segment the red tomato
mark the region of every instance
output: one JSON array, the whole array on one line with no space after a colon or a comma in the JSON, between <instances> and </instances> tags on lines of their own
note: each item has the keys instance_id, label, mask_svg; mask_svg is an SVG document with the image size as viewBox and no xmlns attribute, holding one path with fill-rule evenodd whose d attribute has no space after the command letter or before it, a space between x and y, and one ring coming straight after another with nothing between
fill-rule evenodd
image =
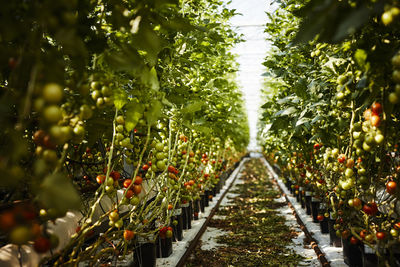
<instances>
[{"instance_id":1,"label":"red tomato","mask_svg":"<svg viewBox=\"0 0 400 267\"><path fill-rule=\"evenodd\" d=\"M121 174L117 171L112 171L110 174L110 175L113 179L115 181L119 180L121 178Z\"/></svg>"},{"instance_id":2,"label":"red tomato","mask_svg":"<svg viewBox=\"0 0 400 267\"><path fill-rule=\"evenodd\" d=\"M317 220L319 221L323 221L324 220L324 216L320 214L320 215L317 216Z\"/></svg>"},{"instance_id":3,"label":"red tomato","mask_svg":"<svg viewBox=\"0 0 400 267\"><path fill-rule=\"evenodd\" d=\"M358 244L359 242L359 241L356 237L352 236L350 239L350 243L354 245Z\"/></svg>"},{"instance_id":4,"label":"red tomato","mask_svg":"<svg viewBox=\"0 0 400 267\"><path fill-rule=\"evenodd\" d=\"M129 230L125 230L123 234L124 238L124 239L128 241L133 239L135 235L135 233L133 231Z\"/></svg>"},{"instance_id":5,"label":"red tomato","mask_svg":"<svg viewBox=\"0 0 400 267\"><path fill-rule=\"evenodd\" d=\"M346 161L346 157L345 154L340 154L338 157L338 162L340 163L344 163Z\"/></svg>"},{"instance_id":6,"label":"red tomato","mask_svg":"<svg viewBox=\"0 0 400 267\"><path fill-rule=\"evenodd\" d=\"M371 111L376 114L379 115L382 113L382 105L378 102L374 102L371 106Z\"/></svg>"},{"instance_id":7,"label":"red tomato","mask_svg":"<svg viewBox=\"0 0 400 267\"><path fill-rule=\"evenodd\" d=\"M168 204L168 210L172 210L173 209L173 205L172 204Z\"/></svg>"},{"instance_id":8,"label":"red tomato","mask_svg":"<svg viewBox=\"0 0 400 267\"><path fill-rule=\"evenodd\" d=\"M322 145L318 143L314 144L314 149L318 149L317 150L321 148Z\"/></svg>"},{"instance_id":9,"label":"red tomato","mask_svg":"<svg viewBox=\"0 0 400 267\"><path fill-rule=\"evenodd\" d=\"M146 171L149 169L149 165L145 164L142 166L142 168L145 172Z\"/></svg>"},{"instance_id":10,"label":"red tomato","mask_svg":"<svg viewBox=\"0 0 400 267\"><path fill-rule=\"evenodd\" d=\"M371 203L366 204L363 206L363 210L367 215L374 216L378 211L377 206L375 202L373 202Z\"/></svg>"},{"instance_id":11,"label":"red tomato","mask_svg":"<svg viewBox=\"0 0 400 267\"><path fill-rule=\"evenodd\" d=\"M375 114L373 114L370 119L370 122L372 126L377 127L381 124L380 123L381 120L379 116Z\"/></svg>"},{"instance_id":12,"label":"red tomato","mask_svg":"<svg viewBox=\"0 0 400 267\"><path fill-rule=\"evenodd\" d=\"M386 191L390 194L394 194L396 192L397 184L397 183L393 181L389 181L386 185Z\"/></svg>"},{"instance_id":13,"label":"red tomato","mask_svg":"<svg viewBox=\"0 0 400 267\"><path fill-rule=\"evenodd\" d=\"M135 195L139 195L141 193L142 187L139 185L134 185L133 187L133 191Z\"/></svg>"},{"instance_id":14,"label":"red tomato","mask_svg":"<svg viewBox=\"0 0 400 267\"><path fill-rule=\"evenodd\" d=\"M48 251L50 249L51 245L50 240L47 238L41 236L36 239L35 239L33 247L37 253L44 253Z\"/></svg>"},{"instance_id":15,"label":"red tomato","mask_svg":"<svg viewBox=\"0 0 400 267\"><path fill-rule=\"evenodd\" d=\"M353 206L356 207L360 207L362 203L360 199L358 198L354 198L353 201Z\"/></svg>"},{"instance_id":16,"label":"red tomato","mask_svg":"<svg viewBox=\"0 0 400 267\"><path fill-rule=\"evenodd\" d=\"M130 197L131 199L134 194L133 190L129 189L128 191L127 189L126 195L125 193L126 198L130 199Z\"/></svg>"},{"instance_id":17,"label":"red tomato","mask_svg":"<svg viewBox=\"0 0 400 267\"><path fill-rule=\"evenodd\" d=\"M378 232L377 231L376 236L378 240L382 240L386 238L386 236L385 232Z\"/></svg>"},{"instance_id":18,"label":"red tomato","mask_svg":"<svg viewBox=\"0 0 400 267\"><path fill-rule=\"evenodd\" d=\"M131 185L132 181L131 179L125 179L123 183L124 188L127 188Z\"/></svg>"},{"instance_id":19,"label":"red tomato","mask_svg":"<svg viewBox=\"0 0 400 267\"><path fill-rule=\"evenodd\" d=\"M368 233L365 229L361 231L360 234L359 234L362 239L366 239L365 238Z\"/></svg>"},{"instance_id":20,"label":"red tomato","mask_svg":"<svg viewBox=\"0 0 400 267\"><path fill-rule=\"evenodd\" d=\"M106 176L104 175L98 175L96 178L97 183L102 184L104 183Z\"/></svg>"},{"instance_id":21,"label":"red tomato","mask_svg":"<svg viewBox=\"0 0 400 267\"><path fill-rule=\"evenodd\" d=\"M134 184L138 185L142 184L143 180L142 177L138 176L136 176L134 183Z\"/></svg>"}]
</instances>

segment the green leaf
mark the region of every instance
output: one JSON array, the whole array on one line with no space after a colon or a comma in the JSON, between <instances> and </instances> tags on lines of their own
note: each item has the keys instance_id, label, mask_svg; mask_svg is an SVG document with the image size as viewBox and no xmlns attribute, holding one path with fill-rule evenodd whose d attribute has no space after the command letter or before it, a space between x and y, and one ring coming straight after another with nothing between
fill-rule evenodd
<instances>
[{"instance_id":1,"label":"green leaf","mask_svg":"<svg viewBox=\"0 0 400 267\"><path fill-rule=\"evenodd\" d=\"M146 116L147 121L149 125L154 125L155 123L161 115L162 113L162 108L163 106L161 102L157 100L153 100L150 104L150 109L147 111Z\"/></svg>"},{"instance_id":2,"label":"green leaf","mask_svg":"<svg viewBox=\"0 0 400 267\"><path fill-rule=\"evenodd\" d=\"M366 63L367 55L366 51L362 49L357 49L355 53L354 57L357 63L360 67L364 67Z\"/></svg>"},{"instance_id":3,"label":"green leaf","mask_svg":"<svg viewBox=\"0 0 400 267\"><path fill-rule=\"evenodd\" d=\"M136 126L139 121L143 116L144 108L143 104L139 103L140 102L134 100L132 101L126 105L126 112L125 127L127 131L132 131Z\"/></svg>"},{"instance_id":4,"label":"green leaf","mask_svg":"<svg viewBox=\"0 0 400 267\"><path fill-rule=\"evenodd\" d=\"M155 91L158 91L160 86L159 87L159 82L155 68L154 67L149 70L151 71L144 71L141 76L141 81L151 89Z\"/></svg>"},{"instance_id":5,"label":"green leaf","mask_svg":"<svg viewBox=\"0 0 400 267\"><path fill-rule=\"evenodd\" d=\"M123 107L127 102L128 97L125 91L121 89L118 89L113 91L114 104L117 109L120 110L123 108Z\"/></svg>"},{"instance_id":6,"label":"green leaf","mask_svg":"<svg viewBox=\"0 0 400 267\"><path fill-rule=\"evenodd\" d=\"M188 113L193 113L197 111L201 110L202 106L206 103L203 101L198 101L191 103L186 106L186 107L182 109L182 112L183 114Z\"/></svg>"},{"instance_id":7,"label":"green leaf","mask_svg":"<svg viewBox=\"0 0 400 267\"><path fill-rule=\"evenodd\" d=\"M39 190L38 195L39 201L42 202L45 207L54 209L58 212L63 213L71 209L79 209L81 201L79 196L77 192L68 178L64 175L60 173L52 174L44 178Z\"/></svg>"}]
</instances>

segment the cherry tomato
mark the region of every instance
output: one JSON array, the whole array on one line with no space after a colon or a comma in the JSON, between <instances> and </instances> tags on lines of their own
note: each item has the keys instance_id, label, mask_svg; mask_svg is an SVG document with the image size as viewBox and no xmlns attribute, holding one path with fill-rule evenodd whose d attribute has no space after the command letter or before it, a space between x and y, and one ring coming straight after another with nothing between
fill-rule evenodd
<instances>
[{"instance_id":1,"label":"cherry tomato","mask_svg":"<svg viewBox=\"0 0 400 267\"><path fill-rule=\"evenodd\" d=\"M390 194L394 194L396 192L397 184L397 183L393 181L389 181L386 185L386 191Z\"/></svg>"},{"instance_id":2,"label":"cherry tomato","mask_svg":"<svg viewBox=\"0 0 400 267\"><path fill-rule=\"evenodd\" d=\"M133 231L126 229L123 234L124 238L124 239L128 241L133 239L135 235L135 233Z\"/></svg>"},{"instance_id":3,"label":"cherry tomato","mask_svg":"<svg viewBox=\"0 0 400 267\"><path fill-rule=\"evenodd\" d=\"M36 252L39 253L44 253L50 250L51 244L49 239L45 237L41 236L42 237L39 237L34 240L34 244L33 246Z\"/></svg>"},{"instance_id":4,"label":"cherry tomato","mask_svg":"<svg viewBox=\"0 0 400 267\"><path fill-rule=\"evenodd\" d=\"M382 240L386 238L386 233L384 232L378 232L377 231L376 236L378 240Z\"/></svg>"}]
</instances>

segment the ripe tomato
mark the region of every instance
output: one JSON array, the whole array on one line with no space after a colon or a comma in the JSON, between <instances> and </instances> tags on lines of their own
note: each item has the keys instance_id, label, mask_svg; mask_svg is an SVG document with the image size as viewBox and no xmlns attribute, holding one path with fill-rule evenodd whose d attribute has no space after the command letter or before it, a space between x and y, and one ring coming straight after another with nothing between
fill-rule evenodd
<instances>
[{"instance_id":1,"label":"ripe tomato","mask_svg":"<svg viewBox=\"0 0 400 267\"><path fill-rule=\"evenodd\" d=\"M133 191L135 195L139 195L141 193L142 187L139 185L134 185L133 187Z\"/></svg>"},{"instance_id":2,"label":"ripe tomato","mask_svg":"<svg viewBox=\"0 0 400 267\"><path fill-rule=\"evenodd\" d=\"M172 210L173 209L173 205L172 204L168 204L168 210Z\"/></svg>"},{"instance_id":3,"label":"ripe tomato","mask_svg":"<svg viewBox=\"0 0 400 267\"><path fill-rule=\"evenodd\" d=\"M10 230L12 228L16 225L16 222L14 214L12 211L5 211L7 212L3 212L0 216L0 229L4 231Z\"/></svg>"},{"instance_id":4,"label":"ripe tomato","mask_svg":"<svg viewBox=\"0 0 400 267\"><path fill-rule=\"evenodd\" d=\"M389 181L386 185L386 191L390 194L394 194L396 192L397 184L397 183L393 181Z\"/></svg>"},{"instance_id":5,"label":"ripe tomato","mask_svg":"<svg viewBox=\"0 0 400 267\"><path fill-rule=\"evenodd\" d=\"M134 194L133 190L129 189L128 189L125 196L127 199L131 199Z\"/></svg>"},{"instance_id":6,"label":"ripe tomato","mask_svg":"<svg viewBox=\"0 0 400 267\"><path fill-rule=\"evenodd\" d=\"M371 106L371 111L376 114L379 115L382 113L382 105L378 102L374 102Z\"/></svg>"},{"instance_id":7,"label":"ripe tomato","mask_svg":"<svg viewBox=\"0 0 400 267\"><path fill-rule=\"evenodd\" d=\"M133 231L129 230L126 229L123 234L124 238L124 239L128 241L133 239L135 235L135 233Z\"/></svg>"},{"instance_id":8,"label":"ripe tomato","mask_svg":"<svg viewBox=\"0 0 400 267\"><path fill-rule=\"evenodd\" d=\"M188 184L192 186L196 183L192 180L189 180Z\"/></svg>"},{"instance_id":9,"label":"ripe tomato","mask_svg":"<svg viewBox=\"0 0 400 267\"><path fill-rule=\"evenodd\" d=\"M373 216L378 212L377 205L375 202L370 202L372 203L368 203L363 206L363 211L368 215Z\"/></svg>"},{"instance_id":10,"label":"ripe tomato","mask_svg":"<svg viewBox=\"0 0 400 267\"><path fill-rule=\"evenodd\" d=\"M349 158L346 162L346 167L349 168L353 168L355 163L354 160L355 159Z\"/></svg>"},{"instance_id":11,"label":"ripe tomato","mask_svg":"<svg viewBox=\"0 0 400 267\"><path fill-rule=\"evenodd\" d=\"M398 230L400 230L400 222L398 222L394 224L394 228Z\"/></svg>"},{"instance_id":12,"label":"ripe tomato","mask_svg":"<svg viewBox=\"0 0 400 267\"><path fill-rule=\"evenodd\" d=\"M115 181L119 180L121 178L121 174L117 171L112 171L110 174L110 175L113 179Z\"/></svg>"},{"instance_id":13,"label":"ripe tomato","mask_svg":"<svg viewBox=\"0 0 400 267\"><path fill-rule=\"evenodd\" d=\"M145 164L142 166L142 168L145 172L146 171L149 169L149 165Z\"/></svg>"},{"instance_id":14,"label":"ripe tomato","mask_svg":"<svg viewBox=\"0 0 400 267\"><path fill-rule=\"evenodd\" d=\"M343 239L347 239L350 235L350 231L349 230L346 230L342 231L341 235Z\"/></svg>"},{"instance_id":15,"label":"ripe tomato","mask_svg":"<svg viewBox=\"0 0 400 267\"><path fill-rule=\"evenodd\" d=\"M338 157L338 162L340 163L344 163L346 159L346 158L345 154L340 154Z\"/></svg>"},{"instance_id":16,"label":"ripe tomato","mask_svg":"<svg viewBox=\"0 0 400 267\"><path fill-rule=\"evenodd\" d=\"M317 220L319 221L323 221L324 220L324 216L320 214L317 216Z\"/></svg>"},{"instance_id":17,"label":"ripe tomato","mask_svg":"<svg viewBox=\"0 0 400 267\"><path fill-rule=\"evenodd\" d=\"M314 149L318 150L319 149L320 149L322 145L318 143L314 144Z\"/></svg>"},{"instance_id":18,"label":"ripe tomato","mask_svg":"<svg viewBox=\"0 0 400 267\"><path fill-rule=\"evenodd\" d=\"M353 205L356 209L357 208L361 207L362 203L360 199L358 198L354 198L353 201Z\"/></svg>"},{"instance_id":19,"label":"ripe tomato","mask_svg":"<svg viewBox=\"0 0 400 267\"><path fill-rule=\"evenodd\" d=\"M137 176L136 177L134 183L136 185L138 185L142 184L143 179L141 178L143 177Z\"/></svg>"},{"instance_id":20,"label":"ripe tomato","mask_svg":"<svg viewBox=\"0 0 400 267\"><path fill-rule=\"evenodd\" d=\"M386 238L386 236L385 232L378 232L377 231L376 236L378 240L382 240Z\"/></svg>"},{"instance_id":21,"label":"ripe tomato","mask_svg":"<svg viewBox=\"0 0 400 267\"><path fill-rule=\"evenodd\" d=\"M366 239L364 238L366 237L368 233L365 229L361 231L360 234L359 234L362 239Z\"/></svg>"},{"instance_id":22,"label":"ripe tomato","mask_svg":"<svg viewBox=\"0 0 400 267\"><path fill-rule=\"evenodd\" d=\"M98 175L96 178L97 183L102 184L104 183L106 176L104 175Z\"/></svg>"},{"instance_id":23,"label":"ripe tomato","mask_svg":"<svg viewBox=\"0 0 400 267\"><path fill-rule=\"evenodd\" d=\"M375 127L378 127L380 124L381 119L380 118L378 115L374 114L373 114L370 119L371 125Z\"/></svg>"},{"instance_id":24,"label":"ripe tomato","mask_svg":"<svg viewBox=\"0 0 400 267\"><path fill-rule=\"evenodd\" d=\"M36 252L39 253L44 253L50 250L51 244L49 239L45 237L41 236L42 237L39 237L34 240L34 244L33 246Z\"/></svg>"},{"instance_id":25,"label":"ripe tomato","mask_svg":"<svg viewBox=\"0 0 400 267\"><path fill-rule=\"evenodd\" d=\"M125 179L123 183L123 187L126 188L128 188L132 182L132 180L130 179Z\"/></svg>"},{"instance_id":26,"label":"ripe tomato","mask_svg":"<svg viewBox=\"0 0 400 267\"><path fill-rule=\"evenodd\" d=\"M359 242L359 241L356 237L352 236L350 239L350 243L354 245L358 244Z\"/></svg>"}]
</instances>

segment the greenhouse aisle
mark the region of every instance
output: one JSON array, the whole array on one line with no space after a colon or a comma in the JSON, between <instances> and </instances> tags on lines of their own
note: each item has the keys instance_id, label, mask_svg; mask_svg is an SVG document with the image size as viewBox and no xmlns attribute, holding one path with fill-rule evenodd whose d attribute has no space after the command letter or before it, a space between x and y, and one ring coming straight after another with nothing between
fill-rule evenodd
<instances>
[{"instance_id":1,"label":"greenhouse aisle","mask_svg":"<svg viewBox=\"0 0 400 267\"><path fill-rule=\"evenodd\" d=\"M207 229L186 264L187 267L194 266L320 266L317 256L300 229L293 214L286 201L273 181L261 158L252 157L245 162L231 190L222 201L219 209L210 221Z\"/></svg>"}]
</instances>

